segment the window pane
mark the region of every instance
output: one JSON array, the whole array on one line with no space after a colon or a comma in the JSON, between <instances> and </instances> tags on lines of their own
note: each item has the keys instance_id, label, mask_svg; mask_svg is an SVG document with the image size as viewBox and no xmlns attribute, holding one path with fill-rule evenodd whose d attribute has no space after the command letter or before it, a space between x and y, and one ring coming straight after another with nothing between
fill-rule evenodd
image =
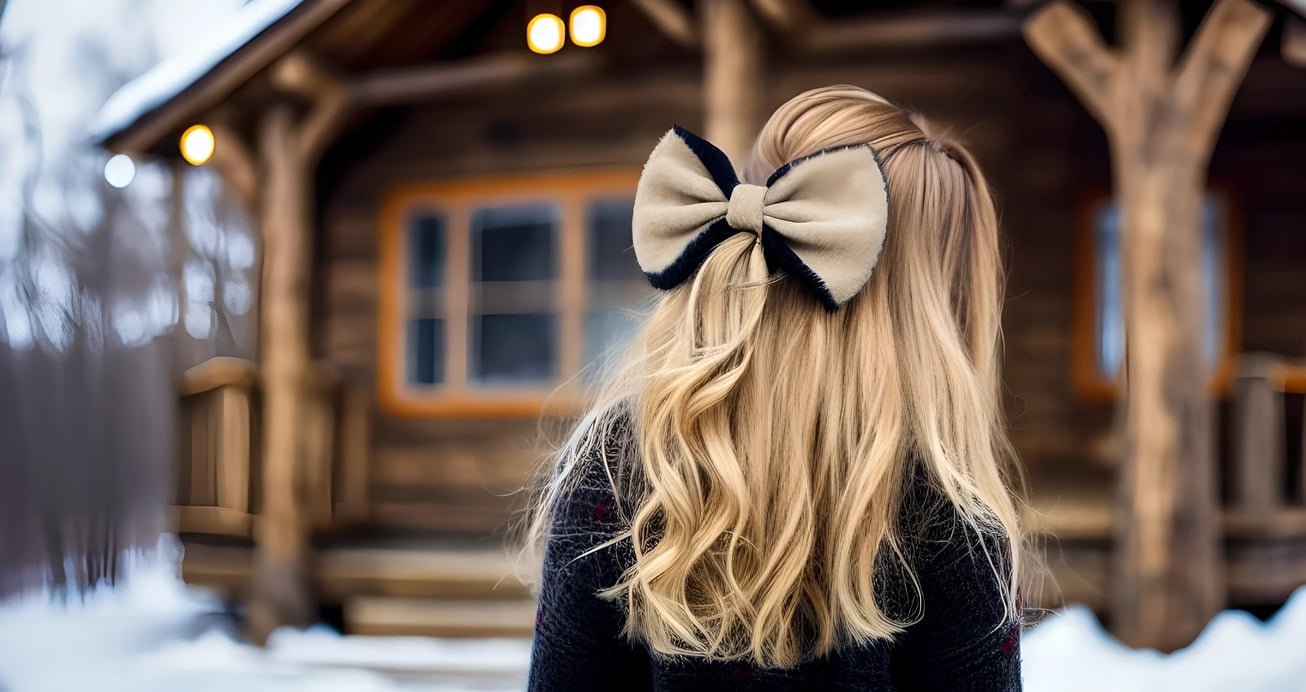
<instances>
[{"instance_id":1,"label":"window pane","mask_svg":"<svg viewBox=\"0 0 1306 692\"><path fill-rule=\"evenodd\" d=\"M408 348L407 379L410 384L427 385L438 384L444 382L444 354L445 348L444 321L440 319L428 318L411 319L408 324Z\"/></svg>"},{"instance_id":2,"label":"window pane","mask_svg":"<svg viewBox=\"0 0 1306 692\"><path fill-rule=\"evenodd\" d=\"M481 208L473 213L471 221L472 280L477 281L533 281L553 279L556 275L556 244L555 237L559 216L557 206L549 204L537 204L503 207Z\"/></svg>"},{"instance_id":3,"label":"window pane","mask_svg":"<svg viewBox=\"0 0 1306 692\"><path fill-rule=\"evenodd\" d=\"M1222 354L1223 341L1222 336L1225 332L1224 315L1226 310L1224 288L1226 277L1224 269L1226 256L1223 207L1208 197L1203 203L1201 211L1202 235L1203 245L1201 249L1202 289L1205 311L1203 348L1208 365L1213 369L1218 368Z\"/></svg>"},{"instance_id":4,"label":"window pane","mask_svg":"<svg viewBox=\"0 0 1306 692\"><path fill-rule=\"evenodd\" d=\"M587 232L589 277L593 280L627 280L644 278L636 260L633 250L631 223L633 207L633 199L602 199L591 202L587 210L586 226Z\"/></svg>"},{"instance_id":5,"label":"window pane","mask_svg":"<svg viewBox=\"0 0 1306 692\"><path fill-rule=\"evenodd\" d=\"M443 287L445 280L446 248L445 218L437 214L425 213L413 217L409 224L409 282L413 288L434 288Z\"/></svg>"},{"instance_id":6,"label":"window pane","mask_svg":"<svg viewBox=\"0 0 1306 692\"><path fill-rule=\"evenodd\" d=\"M1122 272L1120 236L1120 215L1118 205L1106 204L1101 207L1095 217L1094 223L1098 256L1096 283L1097 302L1098 366L1101 374L1113 379L1118 374L1124 355L1124 321L1122 295Z\"/></svg>"},{"instance_id":7,"label":"window pane","mask_svg":"<svg viewBox=\"0 0 1306 692\"><path fill-rule=\"evenodd\" d=\"M1096 290L1097 304L1098 368L1103 375L1113 378L1117 375L1123 359L1125 344L1125 323L1122 287L1123 273L1120 212L1116 204L1102 206L1094 218L1097 252ZM1219 366L1226 327L1225 318L1228 307L1225 303L1226 261L1225 208L1215 200L1207 197L1202 204L1201 286L1204 312L1203 339L1203 352L1211 369Z\"/></svg>"},{"instance_id":8,"label":"window pane","mask_svg":"<svg viewBox=\"0 0 1306 692\"><path fill-rule=\"evenodd\" d=\"M591 380L596 373L592 365L597 364L602 365L601 358L609 358L615 354L619 354L630 342L637 332L640 325L640 317L629 310L592 311L585 317L584 361L590 369L586 371L586 378Z\"/></svg>"},{"instance_id":9,"label":"window pane","mask_svg":"<svg viewBox=\"0 0 1306 692\"><path fill-rule=\"evenodd\" d=\"M548 384L555 380L557 356L556 338L557 316L549 314L495 314L474 316L470 348L473 363L471 368L472 378L477 384L491 386L532 384Z\"/></svg>"}]
</instances>

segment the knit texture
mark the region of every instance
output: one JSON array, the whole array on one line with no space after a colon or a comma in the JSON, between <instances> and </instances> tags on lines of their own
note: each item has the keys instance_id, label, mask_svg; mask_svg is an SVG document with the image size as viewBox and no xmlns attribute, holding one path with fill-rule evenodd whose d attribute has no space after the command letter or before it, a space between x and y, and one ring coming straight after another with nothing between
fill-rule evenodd
<instances>
[{"instance_id":1,"label":"knit texture","mask_svg":"<svg viewBox=\"0 0 1306 692\"><path fill-rule=\"evenodd\" d=\"M920 589L921 619L892 641L841 647L830 655L789 669L764 669L744 662L719 662L661 656L622 635L624 616L621 603L600 599L595 593L615 584L634 558L628 540L586 554L625 529L607 473L600 462L589 461L577 486L555 507L545 558L528 689L542 692L725 690L882 690L999 691L1020 689L1019 625L1003 622L1003 600L987 558L950 504L917 475L904 499L900 520ZM914 590L902 571L887 566L876 577L888 611L913 612ZM1007 547L993 544L997 556Z\"/></svg>"}]
</instances>

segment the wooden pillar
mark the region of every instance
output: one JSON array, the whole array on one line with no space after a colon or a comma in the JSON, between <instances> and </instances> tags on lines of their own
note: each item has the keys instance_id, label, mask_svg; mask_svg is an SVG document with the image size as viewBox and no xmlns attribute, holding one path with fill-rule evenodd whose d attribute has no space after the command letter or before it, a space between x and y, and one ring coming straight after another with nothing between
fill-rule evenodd
<instances>
[{"instance_id":1,"label":"wooden pillar","mask_svg":"<svg viewBox=\"0 0 1306 692\"><path fill-rule=\"evenodd\" d=\"M1113 578L1108 599L1116 634L1127 643L1169 650L1188 644L1224 602L1223 568L1208 366L1203 355L1203 311L1200 268L1200 206L1211 153L1233 97L1269 24L1270 15L1250 0L1219 0L1201 25L1178 65L1174 66L1181 27L1175 0L1127 0L1119 9L1121 48L1107 49L1086 12L1065 0L1055 0L1031 16L1023 30L1032 49L1066 81L1106 130L1110 142L1115 190L1122 214L1126 342L1124 459L1120 471Z\"/></svg>"},{"instance_id":2,"label":"wooden pillar","mask_svg":"<svg viewBox=\"0 0 1306 692\"><path fill-rule=\"evenodd\" d=\"M745 0L705 0L702 10L704 58L705 137L723 150L737 167L745 166L755 137L762 124L763 90L763 73L762 34Z\"/></svg>"},{"instance_id":3,"label":"wooden pillar","mask_svg":"<svg viewBox=\"0 0 1306 692\"><path fill-rule=\"evenodd\" d=\"M308 529L301 477L305 461L299 433L309 364L309 277L311 253L310 174L298 136L298 125L290 102L276 102L264 114L258 142L263 185L259 218L263 245L259 355L262 392L262 505L255 535L257 551L246 625L249 637L260 645L275 628L284 625L305 625L311 622L313 610L307 575L309 554Z\"/></svg>"}]
</instances>

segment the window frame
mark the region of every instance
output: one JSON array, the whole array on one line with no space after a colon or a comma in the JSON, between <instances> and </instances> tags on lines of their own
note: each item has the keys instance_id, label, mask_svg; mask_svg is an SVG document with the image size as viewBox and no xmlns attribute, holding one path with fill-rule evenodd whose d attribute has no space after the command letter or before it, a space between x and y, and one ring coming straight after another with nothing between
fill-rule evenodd
<instances>
[{"instance_id":1,"label":"window frame","mask_svg":"<svg viewBox=\"0 0 1306 692\"><path fill-rule=\"evenodd\" d=\"M1119 378L1104 375L1098 365L1097 305L1097 238L1094 213L1104 203L1110 203L1114 196L1109 185L1096 185L1085 191L1077 204L1074 234L1074 308L1071 344L1071 379L1074 392L1082 400L1098 402L1115 402L1119 392ZM1211 376L1210 389L1215 396L1225 396L1230 392L1242 337L1244 250L1241 201L1232 186L1222 182L1208 185L1203 199L1214 199L1224 208L1224 272L1223 291L1225 310L1225 325L1219 362Z\"/></svg>"},{"instance_id":2,"label":"window frame","mask_svg":"<svg viewBox=\"0 0 1306 692\"><path fill-rule=\"evenodd\" d=\"M505 418L569 414L581 409L586 395L576 374L584 364L585 321L589 303L589 284L586 210L590 201L614 197L633 198L640 171L636 169L537 172L406 184L393 187L383 197L378 229L377 397L385 412L408 418ZM470 379L471 259L471 215L476 207L535 203L556 204L559 208L557 285L553 314L558 316L557 370L562 381L542 387L507 387L477 388ZM412 211L427 209L445 214L445 282L442 314L445 322L445 382L426 389L407 382L409 300L413 289L409 282L408 226Z\"/></svg>"}]
</instances>

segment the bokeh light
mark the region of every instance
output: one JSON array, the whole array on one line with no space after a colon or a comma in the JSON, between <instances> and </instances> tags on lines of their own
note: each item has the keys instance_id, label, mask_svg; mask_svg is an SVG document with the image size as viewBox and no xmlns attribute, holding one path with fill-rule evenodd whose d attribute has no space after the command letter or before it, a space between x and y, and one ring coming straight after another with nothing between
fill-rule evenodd
<instances>
[{"instance_id":1,"label":"bokeh light","mask_svg":"<svg viewBox=\"0 0 1306 692\"><path fill-rule=\"evenodd\" d=\"M570 33L572 42L581 47L591 47L596 46L604 40L606 33L606 15L603 9L594 5L583 5L573 10L570 16Z\"/></svg>"},{"instance_id":2,"label":"bokeh light","mask_svg":"<svg viewBox=\"0 0 1306 692\"><path fill-rule=\"evenodd\" d=\"M196 124L188 128L183 134L180 141L180 148L183 158L189 163L195 166L202 166L212 158L215 148L215 138L211 129L204 124Z\"/></svg>"},{"instance_id":3,"label":"bokeh light","mask_svg":"<svg viewBox=\"0 0 1306 692\"><path fill-rule=\"evenodd\" d=\"M117 154L108 159L104 168L104 177L107 183L112 187L119 189L125 188L132 183L136 174L136 166L131 157L125 154Z\"/></svg>"},{"instance_id":4,"label":"bokeh light","mask_svg":"<svg viewBox=\"0 0 1306 692\"><path fill-rule=\"evenodd\" d=\"M533 52L541 54L551 54L561 49L564 43L565 35L565 26L561 18L552 14L545 13L534 16L527 25L527 40L528 46Z\"/></svg>"}]
</instances>

